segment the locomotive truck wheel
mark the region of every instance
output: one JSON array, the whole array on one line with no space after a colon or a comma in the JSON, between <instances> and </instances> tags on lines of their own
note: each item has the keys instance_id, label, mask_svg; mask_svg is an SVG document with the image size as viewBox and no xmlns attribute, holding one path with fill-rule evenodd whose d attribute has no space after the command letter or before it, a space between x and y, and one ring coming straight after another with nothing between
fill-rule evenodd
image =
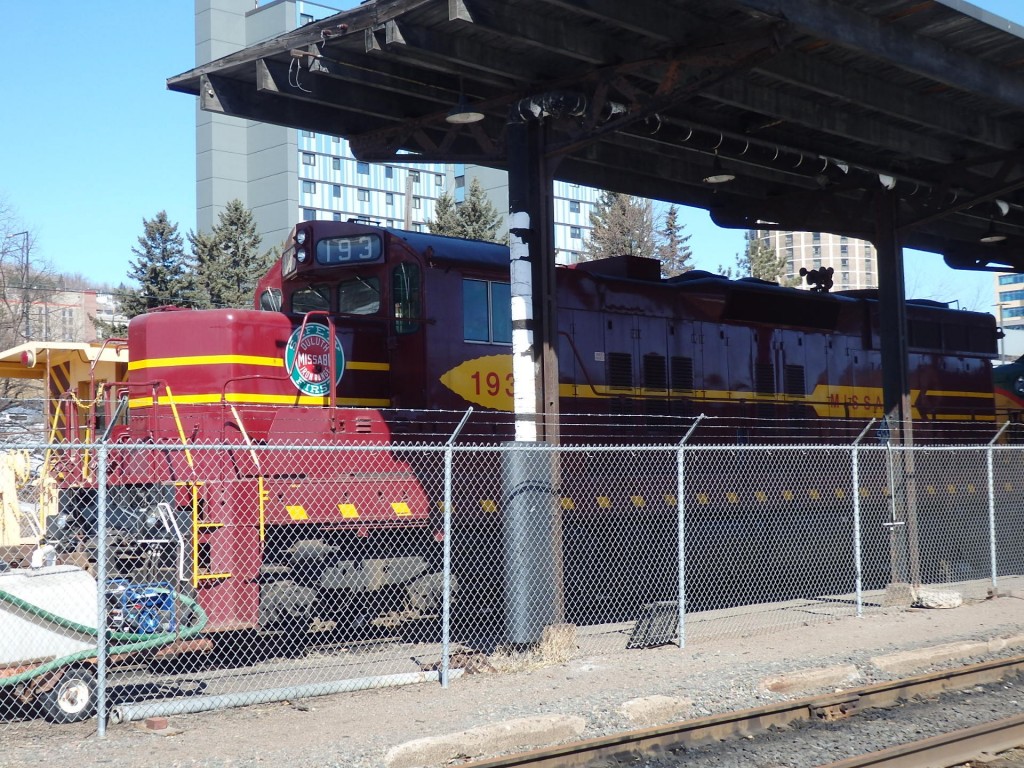
<instances>
[{"instance_id":1,"label":"locomotive truck wheel","mask_svg":"<svg viewBox=\"0 0 1024 768\"><path fill-rule=\"evenodd\" d=\"M91 669L79 666L68 669L54 687L40 694L39 701L44 719L52 723L63 724L77 722L91 717L96 711L97 688L96 677Z\"/></svg>"}]
</instances>

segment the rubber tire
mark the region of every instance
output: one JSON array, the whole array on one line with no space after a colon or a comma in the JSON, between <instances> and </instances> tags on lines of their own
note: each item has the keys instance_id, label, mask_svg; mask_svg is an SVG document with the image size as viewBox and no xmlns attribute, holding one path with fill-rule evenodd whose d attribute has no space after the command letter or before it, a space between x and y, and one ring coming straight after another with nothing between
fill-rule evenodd
<instances>
[{"instance_id":1,"label":"rubber tire","mask_svg":"<svg viewBox=\"0 0 1024 768\"><path fill-rule=\"evenodd\" d=\"M96 677L92 669L84 666L68 668L54 687L40 694L38 699L44 719L51 723L60 724L74 723L90 718L96 713L97 697L97 686Z\"/></svg>"}]
</instances>

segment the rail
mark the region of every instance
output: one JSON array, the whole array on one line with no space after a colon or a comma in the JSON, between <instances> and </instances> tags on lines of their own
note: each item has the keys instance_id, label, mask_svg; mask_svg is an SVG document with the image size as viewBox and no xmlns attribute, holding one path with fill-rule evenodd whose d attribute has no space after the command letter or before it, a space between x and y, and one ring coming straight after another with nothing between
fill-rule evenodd
<instances>
[{"instance_id":1,"label":"rail","mask_svg":"<svg viewBox=\"0 0 1024 768\"><path fill-rule=\"evenodd\" d=\"M464 768L510 768L527 765L531 768L589 766L603 760L612 764L631 764L644 754L696 747L725 740L746 737L801 722L843 719L864 710L889 707L900 701L920 697L931 697L947 691L960 690L998 681L1020 673L1024 668L1024 655L1010 658L828 694L629 732L518 754L462 764ZM950 739L948 749L975 749L968 757L977 755L981 743L988 752L996 748L996 741L1013 746L1024 743L1024 716L961 731L962 747L956 747L957 733L926 740L917 744ZM889 752L906 749L909 757L902 762L882 763L880 753L875 753L877 762L854 762L869 755L833 764L827 768L858 768L862 766L885 765L889 768L925 765L914 751L914 745L904 745ZM955 760L948 763L932 762L928 765L953 765Z\"/></svg>"},{"instance_id":2,"label":"rail","mask_svg":"<svg viewBox=\"0 0 1024 768\"><path fill-rule=\"evenodd\" d=\"M952 766L970 762L985 754L992 755L1024 744L1024 715L1018 715L887 749L838 761L818 768L919 768L923 766Z\"/></svg>"}]
</instances>

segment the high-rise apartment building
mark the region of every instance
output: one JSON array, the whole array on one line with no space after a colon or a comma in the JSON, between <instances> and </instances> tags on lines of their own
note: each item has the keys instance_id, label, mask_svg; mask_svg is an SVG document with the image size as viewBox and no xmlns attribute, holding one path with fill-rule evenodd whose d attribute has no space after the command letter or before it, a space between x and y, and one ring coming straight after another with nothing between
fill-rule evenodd
<instances>
[{"instance_id":1,"label":"high-rise apartment building","mask_svg":"<svg viewBox=\"0 0 1024 768\"><path fill-rule=\"evenodd\" d=\"M437 199L446 191L459 204L475 176L499 211L508 212L507 178L505 172L483 167L418 163L367 163L356 160L344 138L238 119L197 109L197 231L209 231L228 202L237 198L252 211L265 247L282 244L297 221L310 219L345 220L361 217L387 226L426 231ZM254 4L253 0L196 0L196 66L200 65L338 12L339 8L303 0L273 0ZM599 193L595 189L555 182L555 256L563 263L577 261L590 229L589 216Z\"/></svg>"},{"instance_id":2,"label":"high-rise apartment building","mask_svg":"<svg viewBox=\"0 0 1024 768\"><path fill-rule=\"evenodd\" d=\"M1024 274L996 274L994 280L996 317L997 323L1004 331L1005 335L1000 344L1001 355L1006 359L1015 359L1024 353Z\"/></svg>"},{"instance_id":3,"label":"high-rise apartment building","mask_svg":"<svg viewBox=\"0 0 1024 768\"><path fill-rule=\"evenodd\" d=\"M785 279L790 280L801 280L801 287L810 287L799 277L802 268L808 271L830 267L834 270L832 290L848 290L878 287L875 250L870 242L822 232L773 231L759 230L755 233L776 255L785 257Z\"/></svg>"}]
</instances>

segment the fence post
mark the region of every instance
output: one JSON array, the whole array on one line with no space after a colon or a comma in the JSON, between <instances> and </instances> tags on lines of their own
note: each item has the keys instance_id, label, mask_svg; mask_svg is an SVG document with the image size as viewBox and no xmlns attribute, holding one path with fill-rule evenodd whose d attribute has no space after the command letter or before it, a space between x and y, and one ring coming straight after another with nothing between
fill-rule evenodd
<instances>
[{"instance_id":1,"label":"fence post","mask_svg":"<svg viewBox=\"0 0 1024 768\"><path fill-rule=\"evenodd\" d=\"M859 444L870 429L875 424L876 419L872 418L855 440L852 446L852 482L854 537L855 574L855 594L856 616L861 617L863 613L862 552L860 511L859 456Z\"/></svg>"},{"instance_id":2,"label":"fence post","mask_svg":"<svg viewBox=\"0 0 1024 768\"><path fill-rule=\"evenodd\" d=\"M107 472L108 446L102 442L97 448L96 482L97 486L97 554L96 571L97 593L97 721L97 735L102 738L106 735L107 694L106 683L107 659L107 608L106 604L107 538Z\"/></svg>"},{"instance_id":3,"label":"fence post","mask_svg":"<svg viewBox=\"0 0 1024 768\"><path fill-rule=\"evenodd\" d=\"M702 412L695 420L678 444L677 453L677 492L676 496L678 513L677 522L677 557L678 579L678 623L677 628L678 644L680 649L685 648L685 610L686 606L685 577L685 467L684 457L685 445L705 416Z\"/></svg>"},{"instance_id":4,"label":"fence post","mask_svg":"<svg viewBox=\"0 0 1024 768\"><path fill-rule=\"evenodd\" d=\"M443 521L443 561L442 612L442 640L440 682L443 688L447 688L449 683L450 649L451 578L451 526L452 496L453 445L474 410L470 406L445 444L444 461L444 498Z\"/></svg>"},{"instance_id":5,"label":"fence post","mask_svg":"<svg viewBox=\"0 0 1024 768\"><path fill-rule=\"evenodd\" d=\"M1008 419L1000 428L987 445L988 506L989 510L990 557L991 579L993 594L997 589L997 566L996 543L994 490L994 445L1011 423Z\"/></svg>"}]
</instances>

